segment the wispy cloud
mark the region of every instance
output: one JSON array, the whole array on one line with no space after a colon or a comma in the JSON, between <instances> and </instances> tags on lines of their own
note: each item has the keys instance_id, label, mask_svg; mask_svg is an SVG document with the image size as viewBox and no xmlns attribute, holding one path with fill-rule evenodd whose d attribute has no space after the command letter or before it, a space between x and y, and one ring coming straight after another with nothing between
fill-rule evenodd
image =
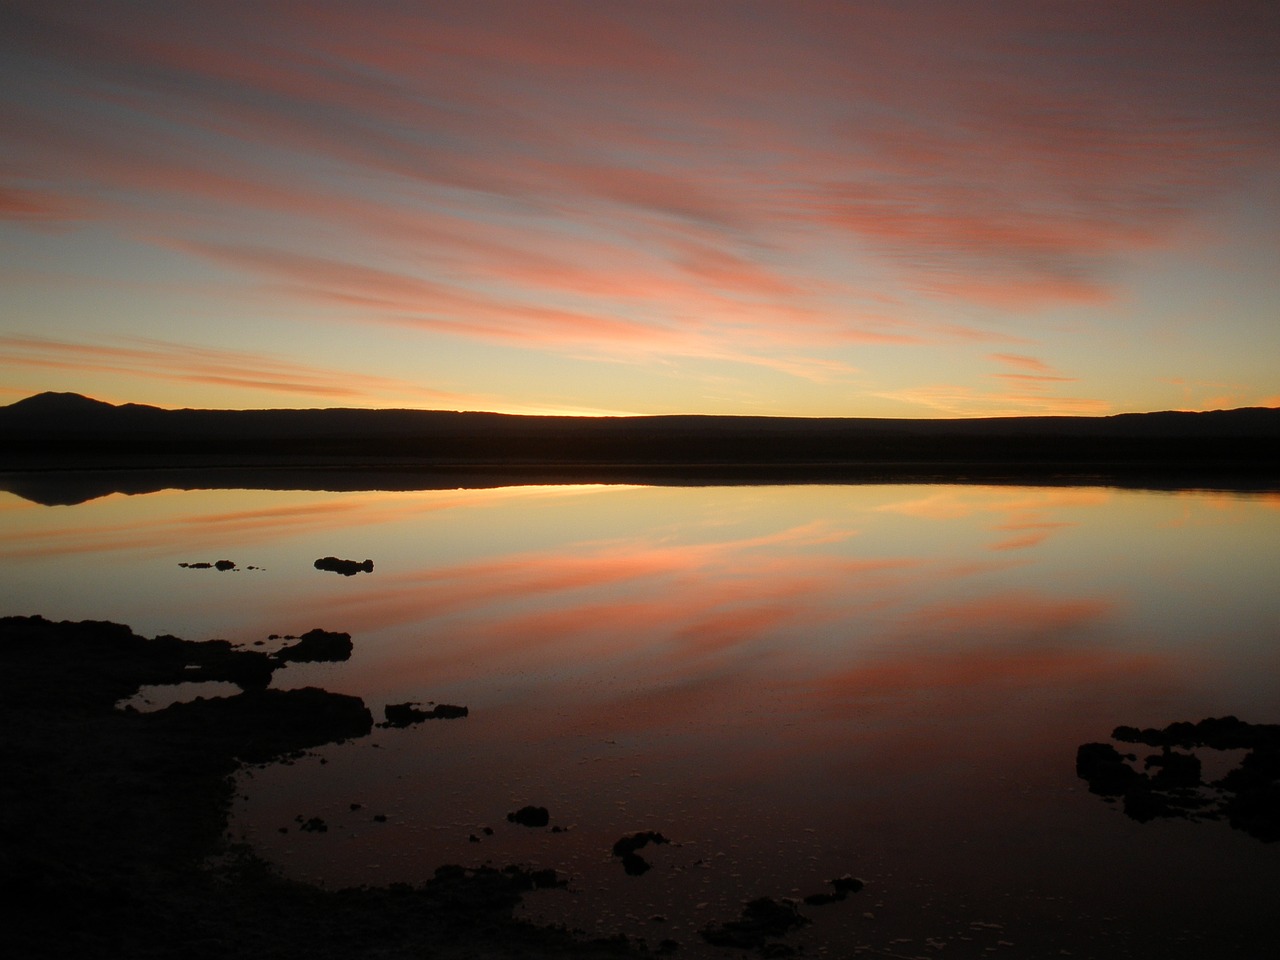
<instances>
[{"instance_id":1,"label":"wispy cloud","mask_svg":"<svg viewBox=\"0 0 1280 960\"><path fill-rule=\"evenodd\" d=\"M29 336L1 336L0 341L8 365L74 372L125 373L142 379L197 384L219 384L288 395L325 398L337 402L361 405L383 405L395 400L422 406L476 409L476 398L429 389L413 383L387 378L308 367L280 357L192 345L136 339L122 343L76 343Z\"/></svg>"}]
</instances>

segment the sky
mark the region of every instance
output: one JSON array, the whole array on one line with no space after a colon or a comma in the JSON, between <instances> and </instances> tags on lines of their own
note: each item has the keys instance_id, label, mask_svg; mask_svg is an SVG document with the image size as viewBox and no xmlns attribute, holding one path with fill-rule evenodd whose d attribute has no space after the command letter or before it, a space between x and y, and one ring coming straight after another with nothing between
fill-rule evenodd
<instances>
[{"instance_id":1,"label":"sky","mask_svg":"<svg viewBox=\"0 0 1280 960\"><path fill-rule=\"evenodd\" d=\"M0 0L0 405L49 389L166 407L401 407L521 413L960 417L1280 406L1280 5L1271 0L1058 0L472 0L468 1Z\"/></svg>"}]
</instances>

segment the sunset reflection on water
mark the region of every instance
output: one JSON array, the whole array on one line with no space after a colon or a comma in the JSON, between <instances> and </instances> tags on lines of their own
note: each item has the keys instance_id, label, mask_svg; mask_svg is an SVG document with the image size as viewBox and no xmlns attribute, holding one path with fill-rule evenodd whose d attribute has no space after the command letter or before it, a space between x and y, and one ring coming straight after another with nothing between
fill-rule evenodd
<instances>
[{"instance_id":1,"label":"sunset reflection on water","mask_svg":"<svg viewBox=\"0 0 1280 960\"><path fill-rule=\"evenodd\" d=\"M356 652L346 664L291 664L276 674L276 686L318 685L363 697L378 718L386 702L433 701L468 705L466 720L431 720L245 774L232 828L288 873L334 885L423 880L437 864L526 863L567 873L571 889L530 895L528 914L601 933L678 940L688 953L704 950L696 930L733 917L746 897L804 897L843 873L863 877L868 887L846 902L806 910L816 922L787 941L810 949L899 949L923 956L931 937L953 956L983 955L1006 940L1040 954L1154 943L1174 929L1187 955L1251 923L1280 876L1275 850L1217 824L1133 823L1089 794L1074 772L1075 748L1124 724L1153 726L1231 713L1254 722L1278 722L1280 515L1274 496L1062 487L871 486L543 487L389 493L173 492L46 509L1 494L0 564L12 591L2 612L119 620L141 632L252 642L317 626L352 633ZM676 843L643 851L654 868L642 877L625 876L610 846L636 830L658 830ZM548 807L557 833L511 825L504 815L527 802ZM312 569L326 555L374 560L374 572L346 578ZM177 566L226 557L240 566L226 573ZM325 818L327 834L299 833L296 816Z\"/></svg>"}]
</instances>

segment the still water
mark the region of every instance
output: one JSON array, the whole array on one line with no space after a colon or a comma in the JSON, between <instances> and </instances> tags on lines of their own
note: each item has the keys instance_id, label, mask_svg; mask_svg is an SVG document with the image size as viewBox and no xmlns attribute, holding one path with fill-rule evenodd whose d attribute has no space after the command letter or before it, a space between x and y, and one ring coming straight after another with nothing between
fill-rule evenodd
<instances>
[{"instance_id":1,"label":"still water","mask_svg":"<svg viewBox=\"0 0 1280 960\"><path fill-rule=\"evenodd\" d=\"M287 874L331 886L425 880L440 863L553 866L570 886L527 895L523 914L596 934L677 941L682 956L716 955L697 931L733 919L752 897L803 898L850 874L866 886L841 902L800 908L812 922L783 941L806 954L893 956L1251 957L1269 955L1280 892L1280 848L1219 822L1132 821L1075 775L1076 748L1126 724L1142 727L1230 714L1255 723L1280 723L1280 495L967 485L633 487L609 485L376 493L217 490L175 491L46 508L0 492L0 613L126 622L137 632L251 644L317 627L351 633L355 652L344 664L291 664L275 674L276 687L315 686L361 696L380 720L385 703L465 704L467 718L430 720L243 773L231 829ZM672 842L640 850L651 870L630 876L610 848L635 831L657 831ZM374 560L374 572L344 577L312 567L319 556ZM548 808L550 829L511 824L505 815L529 804ZM1205 754L1205 780L1224 774L1241 757ZM142 690L137 705L158 709L174 692ZM232 572L181 566L233 559ZM298 819L322 818L326 832L301 831Z\"/></svg>"}]
</instances>

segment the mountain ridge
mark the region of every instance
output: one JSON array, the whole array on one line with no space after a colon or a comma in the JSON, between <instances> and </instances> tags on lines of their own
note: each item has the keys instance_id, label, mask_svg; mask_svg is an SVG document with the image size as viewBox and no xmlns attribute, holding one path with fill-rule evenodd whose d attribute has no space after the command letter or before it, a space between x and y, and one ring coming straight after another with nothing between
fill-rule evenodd
<instances>
[{"instance_id":1,"label":"mountain ridge","mask_svg":"<svg viewBox=\"0 0 1280 960\"><path fill-rule=\"evenodd\" d=\"M940 431L1008 427L1021 424L1041 426L1103 426L1123 423L1174 424L1229 420L1246 421L1280 433L1280 428L1270 421L1280 422L1280 408L1254 406L1200 411L1167 410L1096 415L1009 415L963 418L806 417L782 415L726 414L548 415L388 407L382 408L331 407L323 408L165 408L137 403L114 404L73 392L45 391L0 407L0 428L23 425L23 419L67 415L199 416L203 418L256 416L275 416L297 418L342 417L373 418L488 418L523 422L590 423L671 423L675 422L741 424L840 424L874 426L884 429L936 428Z\"/></svg>"},{"instance_id":2,"label":"mountain ridge","mask_svg":"<svg viewBox=\"0 0 1280 960\"><path fill-rule=\"evenodd\" d=\"M590 476L734 477L739 482L885 477L1000 477L1045 478L1146 476L1185 478L1204 475L1280 479L1272 460L1280 438L1280 408L1252 408L1199 412L1165 411L1092 417L1042 416L959 419L811 418L688 414L623 417L541 416L468 411L345 408L232 410L168 409L134 404L116 405L71 393L44 393L0 408L0 471L192 469L208 468L523 472L572 480Z\"/></svg>"}]
</instances>

